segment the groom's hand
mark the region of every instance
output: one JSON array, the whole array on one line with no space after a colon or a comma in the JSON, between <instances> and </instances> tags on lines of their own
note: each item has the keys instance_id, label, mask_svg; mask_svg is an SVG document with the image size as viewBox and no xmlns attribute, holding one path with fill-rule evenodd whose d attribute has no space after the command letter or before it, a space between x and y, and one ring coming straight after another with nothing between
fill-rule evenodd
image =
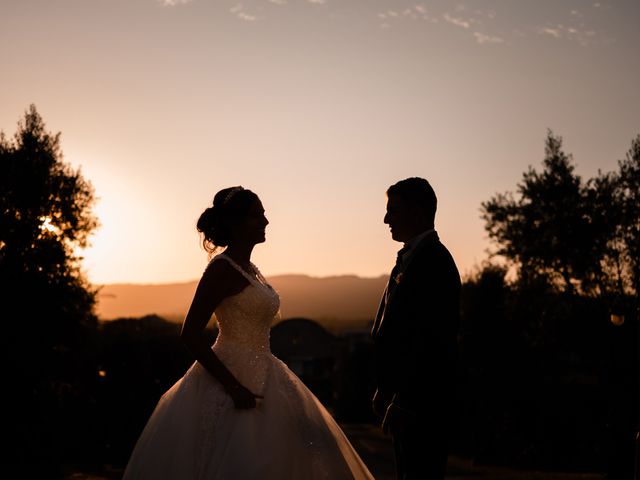
<instances>
[{"instance_id":1,"label":"groom's hand","mask_svg":"<svg viewBox=\"0 0 640 480\"><path fill-rule=\"evenodd\" d=\"M374 414L380 418L384 418L386 412L387 404L388 406L388 401L384 399L384 396L377 389L372 400L372 407Z\"/></svg>"},{"instance_id":2,"label":"groom's hand","mask_svg":"<svg viewBox=\"0 0 640 480\"><path fill-rule=\"evenodd\" d=\"M382 427L383 433L392 435L401 434L407 431L415 421L416 417L415 413L391 403L388 407L384 416Z\"/></svg>"}]
</instances>

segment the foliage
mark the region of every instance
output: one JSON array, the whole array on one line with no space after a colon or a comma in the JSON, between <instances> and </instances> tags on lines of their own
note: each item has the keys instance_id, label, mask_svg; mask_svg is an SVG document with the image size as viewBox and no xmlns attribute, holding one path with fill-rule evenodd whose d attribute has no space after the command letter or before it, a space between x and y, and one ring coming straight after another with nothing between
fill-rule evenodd
<instances>
[{"instance_id":1,"label":"foliage","mask_svg":"<svg viewBox=\"0 0 640 480\"><path fill-rule=\"evenodd\" d=\"M620 208L621 214L625 221L620 223L620 240L623 246L624 263L626 267L626 273L629 291L633 292L637 298L640 293L640 135L637 135L633 140L625 159L619 162L619 172L617 193L615 205Z\"/></svg>"},{"instance_id":2,"label":"foliage","mask_svg":"<svg viewBox=\"0 0 640 480\"><path fill-rule=\"evenodd\" d=\"M517 187L517 196L511 193L500 193L482 204L482 216L490 238L497 247L494 254L503 257L517 269L519 282L525 285L542 281L557 291L601 298L607 301L613 311L617 309L626 296L633 295L637 297L640 278L639 256L640 248L640 135L634 141L625 161L619 162L619 172L601 173L585 182L576 174L571 155L565 154L562 149L562 138L548 131L542 172L529 168Z\"/></svg>"},{"instance_id":3,"label":"foliage","mask_svg":"<svg viewBox=\"0 0 640 480\"><path fill-rule=\"evenodd\" d=\"M495 247L494 255L503 257L516 274L514 281L506 286L502 300L495 295L494 269L472 278L463 289L463 305L465 292L503 302L501 310L479 301L464 320L472 324L465 342L479 352L483 365L495 358L496 342L521 345L510 357L521 383L495 396L484 393L490 397L482 410L497 413L487 406L505 401L502 394L513 399L512 405L498 411L501 417L478 430L491 432L484 436L494 440L502 435L509 440L502 445L493 445L492 453L507 451L518 444L523 432L528 440L521 443L522 449L509 457L523 464L556 466L587 465L583 459L600 460L591 467L604 467L608 456L611 478L623 471L632 471L633 427L638 421L637 357L638 303L640 271L640 135L632 141L631 148L616 172L600 173L584 182L575 172L572 157L562 151L562 139L548 131L542 171L529 168L517 186L517 193L500 193L482 204L482 218ZM487 385L491 377L470 367L474 380ZM501 331L494 327L500 314L509 327ZM621 315L624 321L612 323L612 314ZM495 362L494 374L505 370ZM518 424L509 434L508 425ZM512 397L523 392L520 400Z\"/></svg>"},{"instance_id":4,"label":"foliage","mask_svg":"<svg viewBox=\"0 0 640 480\"><path fill-rule=\"evenodd\" d=\"M20 295L13 297L19 311L28 308L49 317L61 313L75 321L90 321L94 296L80 270L80 258L75 250L86 246L89 236L98 223L91 211L94 201L92 185L63 161L60 145L60 133L53 135L45 130L45 124L32 104L19 125L13 141L8 140L3 133L0 137L0 167L3 172L0 183L0 272L3 282L18 294L27 294L34 301L25 303ZM54 336L60 325L55 325L51 332Z\"/></svg>"},{"instance_id":5,"label":"foliage","mask_svg":"<svg viewBox=\"0 0 640 480\"><path fill-rule=\"evenodd\" d=\"M490 238L498 245L497 254L504 256L518 267L520 277L527 280L538 276L564 290L572 291L589 267L585 261L589 256L593 234L590 228L584 195L585 187L580 177L575 174L571 156L566 155L562 150L562 139L549 132L546 141L544 167L541 173L532 168L523 174L522 182L518 186L519 199L510 194L499 194L482 205L483 215Z\"/></svg>"},{"instance_id":6,"label":"foliage","mask_svg":"<svg viewBox=\"0 0 640 480\"><path fill-rule=\"evenodd\" d=\"M89 439L97 462L107 462L121 466L125 465L136 441L161 395L184 374L193 360L180 339L180 325L150 314L146 317L121 319L101 323L99 329L99 346L97 354L98 366L100 374L95 391L95 414L90 417L94 427L94 433ZM205 333L212 344L215 337L215 332L207 329Z\"/></svg>"},{"instance_id":7,"label":"foliage","mask_svg":"<svg viewBox=\"0 0 640 480\"><path fill-rule=\"evenodd\" d=\"M50 134L35 107L31 104L12 139L0 133L0 284L3 294L4 343L3 347L5 378L16 392L10 399L13 416L9 424L10 434L15 436L13 458L16 463L35 463L45 469L40 474L53 476L57 457L63 447L53 439L77 404L82 404L95 373L90 360L95 340L96 320L93 311L95 294L81 272L77 250L86 246L89 236L98 223L91 210L94 202L93 189L80 173L64 162L60 145L60 134Z\"/></svg>"},{"instance_id":8,"label":"foliage","mask_svg":"<svg viewBox=\"0 0 640 480\"><path fill-rule=\"evenodd\" d=\"M612 311L623 313L639 309L638 296L640 292L640 134L632 142L625 159L618 162L618 172L599 173L597 177L589 181L587 195L588 203L591 207L590 218L598 235L593 239L597 262L599 278L593 280L601 286L602 296L608 299ZM633 297L633 301L629 302L629 297Z\"/></svg>"},{"instance_id":9,"label":"foliage","mask_svg":"<svg viewBox=\"0 0 640 480\"><path fill-rule=\"evenodd\" d=\"M597 470L604 468L604 440L602 436L606 414L606 386L602 375L612 326L603 319L603 312L598 299L590 297L575 298L557 291L544 281L528 282L525 289L519 281L507 281L507 267L488 263L463 282L461 296L462 318L460 399L461 423L458 451L473 458L476 463L502 464L522 468Z\"/></svg>"}]
</instances>

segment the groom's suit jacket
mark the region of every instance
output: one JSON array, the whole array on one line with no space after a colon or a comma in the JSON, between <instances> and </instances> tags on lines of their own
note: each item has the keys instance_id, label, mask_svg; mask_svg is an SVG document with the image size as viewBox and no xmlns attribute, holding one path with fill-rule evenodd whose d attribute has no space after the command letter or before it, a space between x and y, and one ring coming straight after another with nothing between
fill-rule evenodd
<instances>
[{"instance_id":1,"label":"groom's suit jacket","mask_svg":"<svg viewBox=\"0 0 640 480\"><path fill-rule=\"evenodd\" d=\"M419 242L403 270L393 271L381 300L372 331L374 345L378 394L388 404L392 402L399 407L415 412L419 420L434 422L446 422L452 409L455 391L457 355L457 335L459 324L459 299L461 282L458 271L452 256L433 231Z\"/></svg>"}]
</instances>

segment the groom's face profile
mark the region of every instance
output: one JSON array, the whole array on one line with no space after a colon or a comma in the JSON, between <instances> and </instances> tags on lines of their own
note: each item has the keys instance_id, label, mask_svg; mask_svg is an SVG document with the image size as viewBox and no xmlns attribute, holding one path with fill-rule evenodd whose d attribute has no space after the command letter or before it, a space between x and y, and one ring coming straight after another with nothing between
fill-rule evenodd
<instances>
[{"instance_id":1,"label":"groom's face profile","mask_svg":"<svg viewBox=\"0 0 640 480\"><path fill-rule=\"evenodd\" d=\"M399 195L388 195L387 199L386 212L384 219L384 223L389 225L391 231L392 239L399 242L407 242L416 235L415 209L408 205Z\"/></svg>"}]
</instances>

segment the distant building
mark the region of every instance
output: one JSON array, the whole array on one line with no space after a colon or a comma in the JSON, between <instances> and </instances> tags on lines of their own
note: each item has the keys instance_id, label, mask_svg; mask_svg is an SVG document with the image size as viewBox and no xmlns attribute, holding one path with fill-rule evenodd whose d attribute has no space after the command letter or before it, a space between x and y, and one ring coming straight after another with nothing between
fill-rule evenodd
<instances>
[{"instance_id":1,"label":"distant building","mask_svg":"<svg viewBox=\"0 0 640 480\"><path fill-rule=\"evenodd\" d=\"M282 321L271 329L271 349L274 355L283 361L328 408L333 404L334 376L342 348L341 340L330 333L317 323L311 320L298 318Z\"/></svg>"},{"instance_id":2,"label":"distant building","mask_svg":"<svg viewBox=\"0 0 640 480\"><path fill-rule=\"evenodd\" d=\"M333 414L348 420L369 420L371 416L370 400L373 386L373 363L371 339L367 330L351 331L339 337L333 335L315 321L302 318L295 318L279 323L271 329L271 351L291 369Z\"/></svg>"}]
</instances>

